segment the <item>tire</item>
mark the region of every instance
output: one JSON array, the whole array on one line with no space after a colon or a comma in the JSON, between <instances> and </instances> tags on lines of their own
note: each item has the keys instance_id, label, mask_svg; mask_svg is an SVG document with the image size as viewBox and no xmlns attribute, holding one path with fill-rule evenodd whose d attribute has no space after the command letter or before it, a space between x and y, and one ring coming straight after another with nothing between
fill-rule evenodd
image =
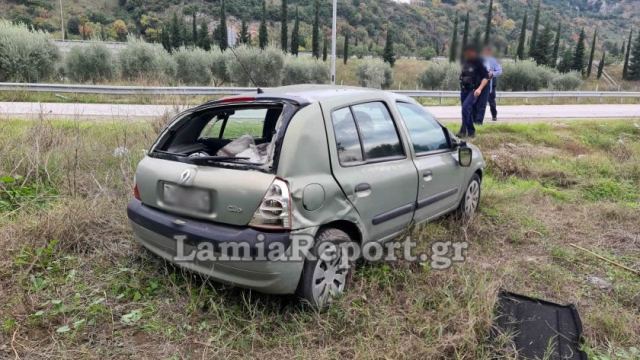
<instances>
[{"instance_id":1,"label":"tire","mask_svg":"<svg viewBox=\"0 0 640 360\"><path fill-rule=\"evenodd\" d=\"M457 210L457 214L464 220L471 219L475 214L479 206L481 194L481 179L477 173L473 175L466 188Z\"/></svg>"},{"instance_id":2,"label":"tire","mask_svg":"<svg viewBox=\"0 0 640 360\"><path fill-rule=\"evenodd\" d=\"M342 256L343 252L338 250L344 246L353 243L353 240L342 230L331 228L327 228L319 231L315 238L315 246L310 250L316 259L306 259L297 292L300 297L314 307L322 310L328 307L334 298L344 293L350 284L353 271L354 263ZM335 253L336 248L338 255L332 260L324 260L318 252L322 251L327 254ZM327 245L328 242L333 245Z\"/></svg>"}]
</instances>

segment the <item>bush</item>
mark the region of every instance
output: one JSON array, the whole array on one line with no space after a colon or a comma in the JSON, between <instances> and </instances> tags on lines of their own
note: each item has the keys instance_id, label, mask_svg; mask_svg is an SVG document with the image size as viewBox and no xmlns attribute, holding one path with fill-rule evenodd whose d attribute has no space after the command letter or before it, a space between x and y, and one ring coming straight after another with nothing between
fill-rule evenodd
<instances>
[{"instance_id":1,"label":"bush","mask_svg":"<svg viewBox=\"0 0 640 360\"><path fill-rule=\"evenodd\" d=\"M542 88L548 88L552 79L557 73L556 71L545 66L538 66L535 62L528 60L524 61L519 61L511 63L505 63L503 67L503 74L499 79L498 84L503 90L522 91L536 91Z\"/></svg>"},{"instance_id":2,"label":"bush","mask_svg":"<svg viewBox=\"0 0 640 360\"><path fill-rule=\"evenodd\" d=\"M230 78L237 86L247 86L254 85L251 80L255 81L255 86L261 86L272 87L281 85L282 75L282 71L284 64L284 56L281 50L273 47L268 47L263 50L255 47L240 46L234 50L235 55L231 55L233 60L228 62L228 70Z\"/></svg>"},{"instance_id":3,"label":"bush","mask_svg":"<svg viewBox=\"0 0 640 360\"><path fill-rule=\"evenodd\" d=\"M378 59L371 60L365 60L357 67L357 73L359 84L364 87L383 89L389 88L393 83L393 72L390 65Z\"/></svg>"},{"instance_id":4,"label":"bush","mask_svg":"<svg viewBox=\"0 0 640 360\"><path fill-rule=\"evenodd\" d=\"M210 60L210 70L212 75L213 81L215 86L221 86L225 83L230 81L229 71L228 66L229 66L229 62L233 60L233 55L230 51L222 52L219 48L215 48L209 52Z\"/></svg>"},{"instance_id":5,"label":"bush","mask_svg":"<svg viewBox=\"0 0 640 360\"><path fill-rule=\"evenodd\" d=\"M99 43L93 43L88 46L76 46L72 48L65 58L64 67L65 72L69 78L77 82L83 82L90 81L94 83L101 81L112 79L115 73L114 64L111 53L108 48Z\"/></svg>"},{"instance_id":6,"label":"bush","mask_svg":"<svg viewBox=\"0 0 640 360\"><path fill-rule=\"evenodd\" d=\"M577 72L571 72L557 75L551 82L553 89L561 91L569 91L578 89L582 85L583 81L581 75Z\"/></svg>"},{"instance_id":7,"label":"bush","mask_svg":"<svg viewBox=\"0 0 640 360\"><path fill-rule=\"evenodd\" d=\"M119 55L121 71L123 77L128 80L153 79L159 82L172 80L175 76L177 66L175 61L167 51L160 44L150 44L138 39L130 38L127 44L121 51Z\"/></svg>"},{"instance_id":8,"label":"bush","mask_svg":"<svg viewBox=\"0 0 640 360\"><path fill-rule=\"evenodd\" d=\"M436 56L437 56L436 50L429 46L428 46L419 50L419 57L425 60L429 60Z\"/></svg>"},{"instance_id":9,"label":"bush","mask_svg":"<svg viewBox=\"0 0 640 360\"><path fill-rule=\"evenodd\" d=\"M368 47L367 49L366 45L362 44L363 45L355 46L350 50L351 56L355 56L359 59L365 58L364 57L369 54Z\"/></svg>"},{"instance_id":10,"label":"bush","mask_svg":"<svg viewBox=\"0 0 640 360\"><path fill-rule=\"evenodd\" d=\"M0 20L0 81L31 82L37 82L49 79L55 74L55 65L56 61L59 57L57 47L51 42L47 33L42 31L31 31L25 25L21 24L16 25L4 20Z\"/></svg>"},{"instance_id":11,"label":"bush","mask_svg":"<svg viewBox=\"0 0 640 360\"><path fill-rule=\"evenodd\" d=\"M459 80L460 68L458 64L446 62L431 62L423 74L421 75L420 80L421 86L426 89L439 90L455 90L459 89Z\"/></svg>"},{"instance_id":12,"label":"bush","mask_svg":"<svg viewBox=\"0 0 640 360\"><path fill-rule=\"evenodd\" d=\"M211 66L212 58L205 50L198 48L186 48L182 47L173 53L173 58L177 65L176 78L180 83L188 85L209 85L212 79Z\"/></svg>"},{"instance_id":13,"label":"bush","mask_svg":"<svg viewBox=\"0 0 640 360\"><path fill-rule=\"evenodd\" d=\"M283 85L300 84L325 84L329 82L330 75L328 66L322 61L310 58L300 58L292 56L288 56L283 69Z\"/></svg>"}]
</instances>

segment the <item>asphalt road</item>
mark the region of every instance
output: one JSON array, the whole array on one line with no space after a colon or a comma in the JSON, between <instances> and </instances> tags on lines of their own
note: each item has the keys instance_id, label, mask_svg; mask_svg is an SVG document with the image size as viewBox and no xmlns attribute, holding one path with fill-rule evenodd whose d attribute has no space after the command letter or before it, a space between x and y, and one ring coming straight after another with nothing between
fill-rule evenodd
<instances>
[{"instance_id":1,"label":"asphalt road","mask_svg":"<svg viewBox=\"0 0 640 360\"><path fill-rule=\"evenodd\" d=\"M0 118L24 117L31 118L36 118L41 114L55 118L100 119L129 119L133 120L154 118L169 113L174 113L179 109L175 106L167 105L95 104L53 103L0 102ZM549 121L556 119L604 119L608 118L623 119L640 119L640 104L585 104L583 105L533 105L499 106L499 120L509 122ZM433 113L439 120L460 120L460 108L456 106L430 106L426 108ZM491 116L487 108L487 117Z\"/></svg>"}]
</instances>

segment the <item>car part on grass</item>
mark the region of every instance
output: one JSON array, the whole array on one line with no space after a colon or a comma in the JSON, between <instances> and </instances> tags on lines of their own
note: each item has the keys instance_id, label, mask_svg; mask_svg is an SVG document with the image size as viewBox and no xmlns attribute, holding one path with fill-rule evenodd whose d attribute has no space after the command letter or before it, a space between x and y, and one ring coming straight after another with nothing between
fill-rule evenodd
<instances>
[{"instance_id":1,"label":"car part on grass","mask_svg":"<svg viewBox=\"0 0 640 360\"><path fill-rule=\"evenodd\" d=\"M577 310L573 304L562 305L505 291L501 291L498 296L496 324L498 329L503 333L512 335L520 359L542 359L587 360L586 354L580 350L582 339L582 325Z\"/></svg>"}]
</instances>

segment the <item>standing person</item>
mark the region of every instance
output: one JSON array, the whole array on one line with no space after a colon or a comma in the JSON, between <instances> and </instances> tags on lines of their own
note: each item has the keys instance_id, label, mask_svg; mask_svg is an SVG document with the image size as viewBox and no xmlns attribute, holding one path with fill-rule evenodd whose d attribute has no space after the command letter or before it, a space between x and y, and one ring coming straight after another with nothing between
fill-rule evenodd
<instances>
[{"instance_id":1,"label":"standing person","mask_svg":"<svg viewBox=\"0 0 640 360\"><path fill-rule=\"evenodd\" d=\"M474 117L477 113L476 104L483 91L489 82L489 74L481 59L478 54L478 50L473 46L465 46L463 53L463 59L460 78L462 113L462 125L460 131L457 135L459 137L475 137Z\"/></svg>"},{"instance_id":2,"label":"standing person","mask_svg":"<svg viewBox=\"0 0 640 360\"><path fill-rule=\"evenodd\" d=\"M498 79L502 74L502 66L494 56L493 46L487 46L483 49L482 58L489 74L490 82L485 95L484 91L478 104L478 111L476 120L481 124L482 124L486 110L486 104L489 104L493 122L497 120L496 91Z\"/></svg>"}]
</instances>

